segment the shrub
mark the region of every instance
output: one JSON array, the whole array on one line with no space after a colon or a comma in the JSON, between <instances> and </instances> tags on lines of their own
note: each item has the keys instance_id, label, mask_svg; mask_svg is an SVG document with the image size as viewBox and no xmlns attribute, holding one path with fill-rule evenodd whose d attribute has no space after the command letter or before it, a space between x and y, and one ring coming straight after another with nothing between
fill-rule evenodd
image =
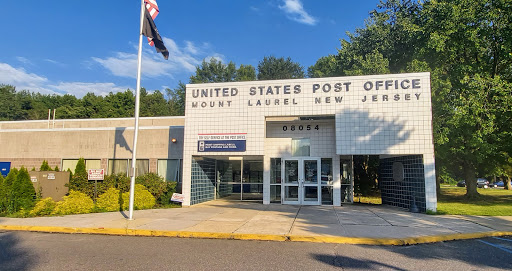
<instances>
[{"instance_id":1,"label":"shrub","mask_svg":"<svg viewBox=\"0 0 512 271\"><path fill-rule=\"evenodd\" d=\"M166 192L160 196L157 200L158 204L163 205L167 205L171 204L171 200L172 194L176 192L176 190L177 182L166 182Z\"/></svg>"},{"instance_id":2,"label":"shrub","mask_svg":"<svg viewBox=\"0 0 512 271\"><path fill-rule=\"evenodd\" d=\"M11 188L12 202L12 208L11 212L17 212L22 209L29 210L34 206L35 196L36 198L36 192L32 183L29 175L27 170L22 166L17 175L13 183Z\"/></svg>"},{"instance_id":3,"label":"shrub","mask_svg":"<svg viewBox=\"0 0 512 271\"><path fill-rule=\"evenodd\" d=\"M4 212L5 212L6 208L6 195L4 185L4 179L2 175L0 173L0 214Z\"/></svg>"},{"instance_id":4,"label":"shrub","mask_svg":"<svg viewBox=\"0 0 512 271\"><path fill-rule=\"evenodd\" d=\"M16 179L17 173L18 175L18 170L14 167L9 173L4 180L4 190L5 198L3 199L4 205L4 211L8 213L14 213L14 198L13 191L12 187Z\"/></svg>"},{"instance_id":5,"label":"shrub","mask_svg":"<svg viewBox=\"0 0 512 271\"><path fill-rule=\"evenodd\" d=\"M166 205L170 204L170 200L173 194L176 190L177 182L167 182L161 177L155 173L147 173L136 178L136 183L144 185L148 190L156 199L158 204L162 205Z\"/></svg>"},{"instance_id":6,"label":"shrub","mask_svg":"<svg viewBox=\"0 0 512 271\"><path fill-rule=\"evenodd\" d=\"M94 195L94 183L88 181L88 176L85 165L85 160L81 157L76 165L75 172L70 179L68 187L69 187L69 190L72 190L81 192L87 195L92 199Z\"/></svg>"},{"instance_id":7,"label":"shrub","mask_svg":"<svg viewBox=\"0 0 512 271\"><path fill-rule=\"evenodd\" d=\"M134 209L136 210L149 209L155 206L156 200L151 194L144 186L140 184L136 184L135 186ZM129 192L126 192L122 194L123 205L123 209L126 210L129 208Z\"/></svg>"},{"instance_id":8,"label":"shrub","mask_svg":"<svg viewBox=\"0 0 512 271\"><path fill-rule=\"evenodd\" d=\"M120 198L120 191L117 189L113 188L109 188L106 192L99 196L96 202L96 208L100 211L116 211L120 210L120 206L119 202Z\"/></svg>"},{"instance_id":9,"label":"shrub","mask_svg":"<svg viewBox=\"0 0 512 271\"><path fill-rule=\"evenodd\" d=\"M106 174L104 181L102 182L98 182L98 195L102 195L101 194L106 192L109 188L114 188L119 189L121 193L123 193L129 191L130 187L130 178L126 176L126 174L119 173L121 174L107 175Z\"/></svg>"},{"instance_id":10,"label":"shrub","mask_svg":"<svg viewBox=\"0 0 512 271\"><path fill-rule=\"evenodd\" d=\"M52 170L47 161L45 160L44 159L40 168L40 171L50 171Z\"/></svg>"},{"instance_id":11,"label":"shrub","mask_svg":"<svg viewBox=\"0 0 512 271\"><path fill-rule=\"evenodd\" d=\"M82 214L89 213L93 210L94 206L93 200L88 196L84 193L77 191L71 190L68 196L64 197L63 201L58 202L54 211L52 214L60 215L77 214Z\"/></svg>"},{"instance_id":12,"label":"shrub","mask_svg":"<svg viewBox=\"0 0 512 271\"><path fill-rule=\"evenodd\" d=\"M136 177L136 183L143 185L157 200L163 194L167 191L167 187L166 183L162 177L155 173L146 173L146 174Z\"/></svg>"},{"instance_id":13,"label":"shrub","mask_svg":"<svg viewBox=\"0 0 512 271\"><path fill-rule=\"evenodd\" d=\"M55 208L57 203L50 197L48 197L37 202L33 210L30 211L30 215L33 216L41 216L48 215L52 214Z\"/></svg>"},{"instance_id":14,"label":"shrub","mask_svg":"<svg viewBox=\"0 0 512 271\"><path fill-rule=\"evenodd\" d=\"M59 167L57 165L54 170L54 171L59 172Z\"/></svg>"}]
</instances>

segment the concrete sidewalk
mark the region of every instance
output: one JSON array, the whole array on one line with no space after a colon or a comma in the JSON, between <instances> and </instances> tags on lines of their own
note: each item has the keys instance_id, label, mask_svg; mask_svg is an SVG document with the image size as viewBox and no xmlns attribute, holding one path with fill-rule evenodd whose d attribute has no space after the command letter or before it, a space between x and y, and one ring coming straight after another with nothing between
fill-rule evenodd
<instances>
[{"instance_id":1,"label":"concrete sidewalk","mask_svg":"<svg viewBox=\"0 0 512 271\"><path fill-rule=\"evenodd\" d=\"M502 217L452 216L437 216L407 212L402 209L386 206L372 206L353 204L347 204L341 207L321 206L264 205L259 203L241 202L213 201L187 208L159 209L135 211L133 221L126 220L127 213L114 212L54 217L20 218L0 218L0 230L10 230L127 235L186 237L209 238L293 241L394 245L411 244L495 236L512 235L512 216Z\"/></svg>"}]
</instances>

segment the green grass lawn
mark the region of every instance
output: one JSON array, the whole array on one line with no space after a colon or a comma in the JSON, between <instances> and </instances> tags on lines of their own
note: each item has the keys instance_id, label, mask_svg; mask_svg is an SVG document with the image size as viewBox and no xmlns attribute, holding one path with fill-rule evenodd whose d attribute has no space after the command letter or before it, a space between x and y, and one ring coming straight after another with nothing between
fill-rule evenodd
<instances>
[{"instance_id":1,"label":"green grass lawn","mask_svg":"<svg viewBox=\"0 0 512 271\"><path fill-rule=\"evenodd\" d=\"M464 215L498 216L512 216L512 190L496 189L477 189L481 196L478 199L469 201L464 197L466 189L462 187L441 187L441 195L438 200L437 214Z\"/></svg>"}]
</instances>

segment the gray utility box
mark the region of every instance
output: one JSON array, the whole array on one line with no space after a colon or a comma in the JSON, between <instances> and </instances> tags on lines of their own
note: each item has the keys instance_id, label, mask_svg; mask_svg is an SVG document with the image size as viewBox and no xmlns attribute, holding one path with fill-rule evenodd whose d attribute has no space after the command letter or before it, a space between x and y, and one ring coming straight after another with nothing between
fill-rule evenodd
<instances>
[{"instance_id":1,"label":"gray utility box","mask_svg":"<svg viewBox=\"0 0 512 271\"><path fill-rule=\"evenodd\" d=\"M41 191L42 198L51 197L55 201L59 201L68 193L69 189L66 184L68 184L70 177L70 173L66 171L62 172L50 171L30 171L29 173L31 180L36 192Z\"/></svg>"}]
</instances>

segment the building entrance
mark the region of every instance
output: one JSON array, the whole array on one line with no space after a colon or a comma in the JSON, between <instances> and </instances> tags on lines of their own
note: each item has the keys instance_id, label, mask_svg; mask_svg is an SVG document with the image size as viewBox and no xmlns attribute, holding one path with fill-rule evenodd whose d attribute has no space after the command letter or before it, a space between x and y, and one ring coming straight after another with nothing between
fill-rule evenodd
<instances>
[{"instance_id":1,"label":"building entrance","mask_svg":"<svg viewBox=\"0 0 512 271\"><path fill-rule=\"evenodd\" d=\"M315 205L321 205L320 173L321 159L308 157L300 158L294 157L296 158L288 158L284 159L281 167L282 175L284 178L282 193L283 204Z\"/></svg>"}]
</instances>

